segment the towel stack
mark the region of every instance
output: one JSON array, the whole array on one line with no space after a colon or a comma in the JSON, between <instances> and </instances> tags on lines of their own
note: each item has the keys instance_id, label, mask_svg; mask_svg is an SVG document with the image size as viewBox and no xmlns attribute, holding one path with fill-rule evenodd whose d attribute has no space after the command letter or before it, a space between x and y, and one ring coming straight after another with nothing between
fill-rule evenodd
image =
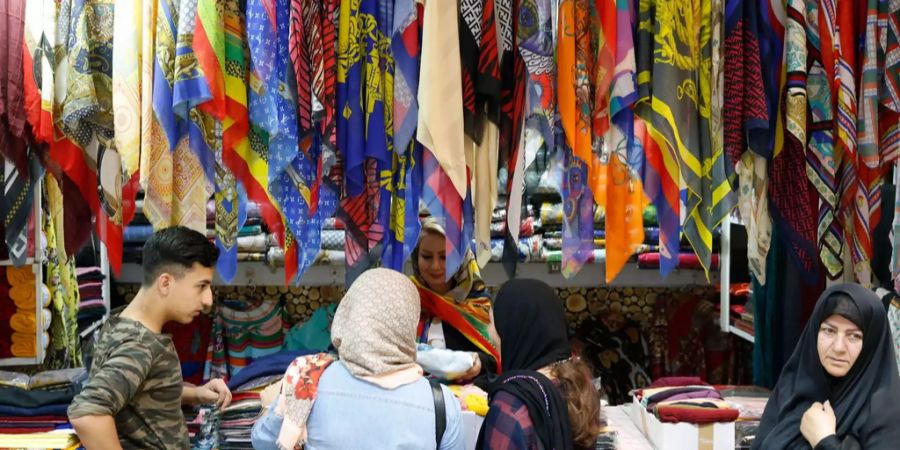
<instances>
[{"instance_id":1,"label":"towel stack","mask_svg":"<svg viewBox=\"0 0 900 450\"><path fill-rule=\"evenodd\" d=\"M102 287L105 279L104 275L99 267L88 267L84 268L77 268L76 271L79 287L80 300L78 314L78 326L79 332L83 331L102 318L108 313L108 307L106 302L103 297Z\"/></svg>"},{"instance_id":2,"label":"towel stack","mask_svg":"<svg viewBox=\"0 0 900 450\"><path fill-rule=\"evenodd\" d=\"M40 345L45 350L49 342L48 332L51 316L50 312L47 308L50 299L49 290L45 285L41 284L41 313L37 314L37 295L36 282L32 266L6 267L6 281L8 282L9 298L13 302L15 309L9 317L8 321L11 332L9 350L10 356L17 357L36 357ZM37 337L40 330L40 339Z\"/></svg>"}]
</instances>

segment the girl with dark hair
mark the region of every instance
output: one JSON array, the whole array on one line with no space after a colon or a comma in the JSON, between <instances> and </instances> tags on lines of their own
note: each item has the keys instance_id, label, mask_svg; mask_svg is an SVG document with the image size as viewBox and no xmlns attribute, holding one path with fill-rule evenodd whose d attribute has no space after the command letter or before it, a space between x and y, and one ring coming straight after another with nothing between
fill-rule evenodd
<instances>
[{"instance_id":1,"label":"girl with dark hair","mask_svg":"<svg viewBox=\"0 0 900 450\"><path fill-rule=\"evenodd\" d=\"M594 448L601 424L599 395L593 385L589 368L578 356L573 356L569 343L564 308L555 290L542 281L527 279L515 279L503 284L494 302L493 323L499 336L502 372L489 389L490 408L480 433L477 448L494 450L513 449L528 449L561 450Z\"/></svg>"},{"instance_id":2,"label":"girl with dark hair","mask_svg":"<svg viewBox=\"0 0 900 450\"><path fill-rule=\"evenodd\" d=\"M900 427L896 422L900 417L900 377L895 367L893 346L884 307L873 292L857 284L842 284L831 287L822 294L792 355L785 366L765 410L752 449L813 449L818 450L863 449L869 450L894 449L900 444Z\"/></svg>"}]
</instances>

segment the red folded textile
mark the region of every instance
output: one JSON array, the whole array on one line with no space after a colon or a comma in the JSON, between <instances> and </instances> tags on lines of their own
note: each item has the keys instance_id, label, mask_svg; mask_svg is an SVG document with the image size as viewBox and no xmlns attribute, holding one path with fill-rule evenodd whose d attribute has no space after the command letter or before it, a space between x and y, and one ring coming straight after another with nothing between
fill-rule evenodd
<instances>
[{"instance_id":1,"label":"red folded textile","mask_svg":"<svg viewBox=\"0 0 900 450\"><path fill-rule=\"evenodd\" d=\"M259 393L253 392L244 392L240 393L234 393L232 397L232 404L242 400L255 399L259 399L260 397Z\"/></svg>"},{"instance_id":2,"label":"red folded textile","mask_svg":"<svg viewBox=\"0 0 900 450\"><path fill-rule=\"evenodd\" d=\"M43 433L55 430L55 427L49 426L51 427L32 427L10 428L5 428L7 427L0 428L0 434L24 434Z\"/></svg>"},{"instance_id":3,"label":"red folded textile","mask_svg":"<svg viewBox=\"0 0 900 450\"><path fill-rule=\"evenodd\" d=\"M20 423L27 422L52 423L61 424L68 423L68 418L64 416L36 416L32 417L12 416L0 416L0 423Z\"/></svg>"},{"instance_id":4,"label":"red folded textile","mask_svg":"<svg viewBox=\"0 0 900 450\"><path fill-rule=\"evenodd\" d=\"M664 377L656 379L648 388L672 387L687 386L708 385L699 377L676 376L672 377Z\"/></svg>"},{"instance_id":5,"label":"red folded textile","mask_svg":"<svg viewBox=\"0 0 900 450\"><path fill-rule=\"evenodd\" d=\"M644 269L650 269L659 268L661 256L659 252L651 252L638 255L638 267ZM703 269L697 256L693 254L680 254L677 267L680 269ZM710 270L714 270L718 269L719 263L719 254L713 254L711 260L711 265Z\"/></svg>"},{"instance_id":6,"label":"red folded textile","mask_svg":"<svg viewBox=\"0 0 900 450\"><path fill-rule=\"evenodd\" d=\"M703 408L701 407L657 405L655 409L656 415L661 422L670 423L678 423L683 422L697 424L724 422L735 422L739 416L739 411L735 409Z\"/></svg>"}]
</instances>

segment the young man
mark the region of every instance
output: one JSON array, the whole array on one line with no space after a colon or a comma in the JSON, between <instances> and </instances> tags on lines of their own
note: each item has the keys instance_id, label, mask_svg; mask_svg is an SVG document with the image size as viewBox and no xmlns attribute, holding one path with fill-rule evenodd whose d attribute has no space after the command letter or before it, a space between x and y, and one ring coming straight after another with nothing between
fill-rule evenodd
<instances>
[{"instance_id":1,"label":"young man","mask_svg":"<svg viewBox=\"0 0 900 450\"><path fill-rule=\"evenodd\" d=\"M181 404L216 403L223 408L231 402L231 394L224 382L218 378L200 387L184 385L179 362L172 340L161 332L163 325L171 321L187 324L213 304L211 287L218 250L202 233L177 225L157 232L143 246L143 283L135 298L120 313L112 315L102 328L94 348L94 360L88 383L68 409L69 418L83 445L87 450L135 448L170 449L189 449L189 439Z\"/></svg>"}]
</instances>

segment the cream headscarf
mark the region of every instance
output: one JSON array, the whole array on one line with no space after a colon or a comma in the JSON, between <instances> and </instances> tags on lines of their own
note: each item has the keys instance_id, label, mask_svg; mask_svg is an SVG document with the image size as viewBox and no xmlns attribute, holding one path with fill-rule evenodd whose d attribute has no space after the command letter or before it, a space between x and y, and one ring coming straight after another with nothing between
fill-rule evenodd
<instances>
[{"instance_id":1,"label":"cream headscarf","mask_svg":"<svg viewBox=\"0 0 900 450\"><path fill-rule=\"evenodd\" d=\"M365 271L353 284L343 298L337 309L332 325L332 342L338 353L339 358L353 375L375 383L387 388L391 388L414 381L421 375L421 368L416 363L416 335L420 312L420 303L418 291L412 282L400 272L382 268ZM386 383L386 377L394 380ZM399 374L405 374L397 380Z\"/></svg>"},{"instance_id":2,"label":"cream headscarf","mask_svg":"<svg viewBox=\"0 0 900 450\"><path fill-rule=\"evenodd\" d=\"M424 372L416 362L416 339L420 308L419 291L406 276L393 270L378 268L366 271L357 278L339 304L332 323L332 342L338 353L338 361L342 362L352 375L386 389L392 389L420 380ZM327 353L297 357L286 370L281 389L282 402L276 409L276 414L284 418L277 441L278 449L293 449L307 441L307 422L316 400L318 383L325 370L335 359Z\"/></svg>"}]
</instances>

